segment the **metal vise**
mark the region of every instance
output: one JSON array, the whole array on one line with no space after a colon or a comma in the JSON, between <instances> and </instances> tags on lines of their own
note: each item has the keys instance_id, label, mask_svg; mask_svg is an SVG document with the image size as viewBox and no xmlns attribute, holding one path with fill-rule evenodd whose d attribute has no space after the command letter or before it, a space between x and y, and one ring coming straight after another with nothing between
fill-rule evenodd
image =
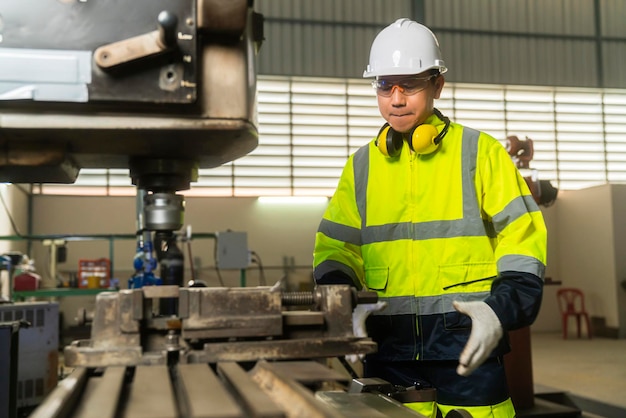
<instances>
[{"instance_id":1,"label":"metal vise","mask_svg":"<svg viewBox=\"0 0 626 418\"><path fill-rule=\"evenodd\" d=\"M214 363L220 361L245 361L334 357L349 354L366 354L376 351L376 344L368 338L358 338L353 335L352 312L357 303L374 303L378 296L372 292L356 292L348 286L319 286L312 292L286 293L270 287L242 288L180 288L176 286L149 286L144 288L111 293L105 292L98 295L93 319L91 339L75 341L63 351L67 366L97 367L123 365L190 363ZM159 298L177 301L178 314L169 316L158 315L157 308Z\"/></svg>"}]
</instances>

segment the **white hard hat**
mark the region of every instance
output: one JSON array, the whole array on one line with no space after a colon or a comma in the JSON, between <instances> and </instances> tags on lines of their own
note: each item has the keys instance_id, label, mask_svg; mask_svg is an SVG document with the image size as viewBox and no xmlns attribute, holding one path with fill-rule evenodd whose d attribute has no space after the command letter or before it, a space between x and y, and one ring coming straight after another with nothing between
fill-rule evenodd
<instances>
[{"instance_id":1,"label":"white hard hat","mask_svg":"<svg viewBox=\"0 0 626 418\"><path fill-rule=\"evenodd\" d=\"M371 46L369 63L363 75L364 78L391 75L402 75L417 74L432 69L438 69L440 73L445 73L447 69L441 55L437 38L428 28L416 22L406 18L401 18L385 28L377 35Z\"/></svg>"}]
</instances>

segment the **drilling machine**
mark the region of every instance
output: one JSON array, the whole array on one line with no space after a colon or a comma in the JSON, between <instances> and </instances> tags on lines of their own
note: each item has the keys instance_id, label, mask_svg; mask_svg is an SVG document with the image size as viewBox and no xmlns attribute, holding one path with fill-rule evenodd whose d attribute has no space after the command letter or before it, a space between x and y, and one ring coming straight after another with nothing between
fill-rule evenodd
<instances>
[{"instance_id":1,"label":"drilling machine","mask_svg":"<svg viewBox=\"0 0 626 418\"><path fill-rule=\"evenodd\" d=\"M30 416L35 417L352 417L361 416L420 417L401 403L432 399L432 392L396 387L380 379L360 379L349 369L328 367L348 354L367 354L377 350L373 340L353 336L352 311L357 304L377 302L376 293L357 292L347 286L324 286L305 293L287 293L276 287L236 288L195 288L183 286L180 268L166 277L155 277L155 244L175 245L171 237L183 224L184 198L177 192L188 189L197 178L199 168L214 168L248 153L257 146L256 93L256 58L263 39L263 17L253 10L253 0L35 0L26 5L22 0L3 0L0 6L0 181L16 183L74 183L81 168L127 168L137 191L137 270L129 289L98 294L91 322L91 339L75 341L64 349L64 363L73 369Z\"/></svg>"}]
</instances>

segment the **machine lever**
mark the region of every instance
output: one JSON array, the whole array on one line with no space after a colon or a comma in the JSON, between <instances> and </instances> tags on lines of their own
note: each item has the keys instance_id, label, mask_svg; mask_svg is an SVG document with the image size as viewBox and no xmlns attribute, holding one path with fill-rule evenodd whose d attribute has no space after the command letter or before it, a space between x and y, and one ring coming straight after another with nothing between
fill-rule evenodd
<instances>
[{"instance_id":1,"label":"machine lever","mask_svg":"<svg viewBox=\"0 0 626 418\"><path fill-rule=\"evenodd\" d=\"M95 50L94 59L97 65L104 70L108 70L143 59L163 54L175 48L177 44L176 39L176 31L178 20L176 15L168 11L161 11L157 18L157 30L99 47Z\"/></svg>"},{"instance_id":2,"label":"machine lever","mask_svg":"<svg viewBox=\"0 0 626 418\"><path fill-rule=\"evenodd\" d=\"M162 47L167 48L176 47L176 31L178 20L176 15L168 11L163 11L158 14L157 21L159 36L159 41Z\"/></svg>"}]
</instances>

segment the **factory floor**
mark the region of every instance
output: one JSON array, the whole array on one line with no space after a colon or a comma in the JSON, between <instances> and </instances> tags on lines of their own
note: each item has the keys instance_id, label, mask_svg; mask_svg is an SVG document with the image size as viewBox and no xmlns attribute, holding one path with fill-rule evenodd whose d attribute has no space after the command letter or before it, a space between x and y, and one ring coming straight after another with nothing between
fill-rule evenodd
<instances>
[{"instance_id":1,"label":"factory floor","mask_svg":"<svg viewBox=\"0 0 626 418\"><path fill-rule=\"evenodd\" d=\"M626 339L592 338L573 338L563 339L561 333L532 332L531 340L533 379L536 394L556 389L572 395L583 408L583 417L626 417Z\"/></svg>"}]
</instances>

